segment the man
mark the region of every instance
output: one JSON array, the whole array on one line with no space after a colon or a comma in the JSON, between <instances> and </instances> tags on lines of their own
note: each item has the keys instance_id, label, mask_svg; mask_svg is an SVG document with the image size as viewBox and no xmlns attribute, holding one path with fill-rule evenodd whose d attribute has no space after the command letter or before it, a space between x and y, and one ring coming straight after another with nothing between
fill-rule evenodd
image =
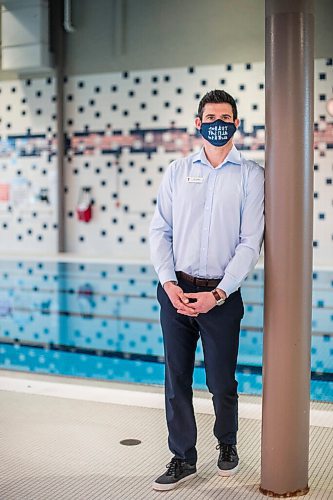
<instances>
[{"instance_id":1,"label":"man","mask_svg":"<svg viewBox=\"0 0 333 500\"><path fill-rule=\"evenodd\" d=\"M207 387L212 394L215 414L214 434L218 441L219 456L217 464L219 475L228 476L236 473L239 461L237 452L238 408L237 382L235 376L239 340L240 322L244 314L244 310L240 287L245 278L253 269L258 260L263 239L264 225L264 169L256 163L245 159L235 147L232 138L239 124L236 103L232 96L221 90L213 90L200 100L195 125L203 137L203 146L200 151L171 163L164 174L158 193L156 208L149 229L151 259L159 278L157 290L165 356L165 400L169 447L174 456L166 466L168 470L154 481L153 488L157 490L169 490L196 476L197 453L196 448L197 430L192 401L192 387L195 353L198 337L202 338Z\"/></svg>"}]
</instances>

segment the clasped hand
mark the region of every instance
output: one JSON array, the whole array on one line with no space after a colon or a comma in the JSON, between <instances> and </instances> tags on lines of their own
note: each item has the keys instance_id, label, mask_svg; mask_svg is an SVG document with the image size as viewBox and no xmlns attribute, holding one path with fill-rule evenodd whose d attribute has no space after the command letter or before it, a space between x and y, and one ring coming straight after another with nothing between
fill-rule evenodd
<instances>
[{"instance_id":1,"label":"clasped hand","mask_svg":"<svg viewBox=\"0 0 333 500\"><path fill-rule=\"evenodd\" d=\"M212 293L210 292L184 293L181 287L170 283L165 286L165 290L170 300L175 308L176 308L178 313L181 314L194 317L197 317L199 313L206 313L210 310L216 305L216 301ZM196 299L196 302L190 302L189 298L190 299Z\"/></svg>"}]
</instances>

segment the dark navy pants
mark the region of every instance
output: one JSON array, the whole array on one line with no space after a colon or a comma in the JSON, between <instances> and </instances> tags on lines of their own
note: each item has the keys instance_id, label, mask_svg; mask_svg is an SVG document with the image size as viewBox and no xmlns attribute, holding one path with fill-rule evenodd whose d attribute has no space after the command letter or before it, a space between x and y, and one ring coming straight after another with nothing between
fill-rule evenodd
<instances>
[{"instance_id":1,"label":"dark navy pants","mask_svg":"<svg viewBox=\"0 0 333 500\"><path fill-rule=\"evenodd\" d=\"M197 439L197 430L192 400L193 395L192 386L196 346L200 335L202 340L206 378L206 383L211 394L215 413L215 422L213 431L216 438L225 443L232 444L238 443L236 438L238 427L238 404L237 383L235 376L239 342L240 322L244 314L244 309L240 288L228 297L223 305L215 307L206 313L202 313L195 317L191 317L179 314L172 304L167 294L159 281L157 289L157 296L160 306L160 319L163 335L165 359L165 397L166 417L169 435L168 440L169 449L176 457L185 459L193 463L197 461L196 443ZM198 287L183 279L178 277L179 286L186 292L194 292L211 291L214 287Z\"/></svg>"}]
</instances>

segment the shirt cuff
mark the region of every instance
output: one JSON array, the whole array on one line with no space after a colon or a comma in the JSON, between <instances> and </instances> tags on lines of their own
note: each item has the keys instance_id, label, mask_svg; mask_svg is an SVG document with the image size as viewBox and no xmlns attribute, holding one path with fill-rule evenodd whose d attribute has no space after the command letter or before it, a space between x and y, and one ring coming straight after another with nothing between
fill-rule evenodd
<instances>
[{"instance_id":1,"label":"shirt cuff","mask_svg":"<svg viewBox=\"0 0 333 500\"><path fill-rule=\"evenodd\" d=\"M174 270L166 270L164 271L160 271L159 275L158 276L161 284L163 288L164 283L165 283L168 281L174 281L178 282L177 277Z\"/></svg>"},{"instance_id":2,"label":"shirt cuff","mask_svg":"<svg viewBox=\"0 0 333 500\"><path fill-rule=\"evenodd\" d=\"M220 289L224 290L228 298L228 296L239 288L239 282L231 276L227 274L226 273L216 288L220 288Z\"/></svg>"}]
</instances>

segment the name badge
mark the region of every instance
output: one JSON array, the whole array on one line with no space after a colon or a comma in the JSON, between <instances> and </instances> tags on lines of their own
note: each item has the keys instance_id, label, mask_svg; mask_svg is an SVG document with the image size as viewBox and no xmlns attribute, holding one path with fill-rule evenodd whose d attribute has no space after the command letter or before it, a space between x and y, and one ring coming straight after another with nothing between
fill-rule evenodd
<instances>
[{"instance_id":1,"label":"name badge","mask_svg":"<svg viewBox=\"0 0 333 500\"><path fill-rule=\"evenodd\" d=\"M204 179L203 177L193 177L190 176L186 177L187 182L194 183L202 183Z\"/></svg>"}]
</instances>

